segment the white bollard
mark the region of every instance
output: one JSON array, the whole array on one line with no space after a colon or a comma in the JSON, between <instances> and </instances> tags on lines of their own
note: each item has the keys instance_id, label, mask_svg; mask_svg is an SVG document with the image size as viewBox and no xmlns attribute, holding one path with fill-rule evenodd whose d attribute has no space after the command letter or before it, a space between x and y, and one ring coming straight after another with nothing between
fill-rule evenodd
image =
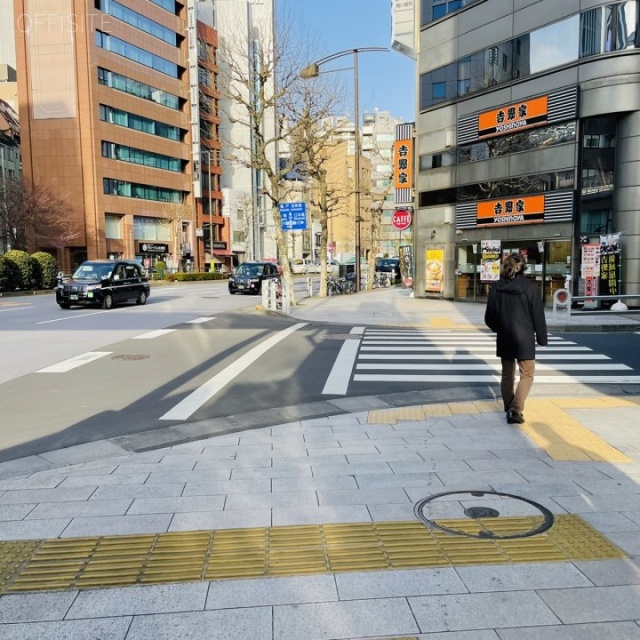
<instances>
[{"instance_id":1,"label":"white bollard","mask_svg":"<svg viewBox=\"0 0 640 640\"><path fill-rule=\"evenodd\" d=\"M313 278L309 277L307 279L308 297L313 297L313 284L312 279Z\"/></svg>"}]
</instances>

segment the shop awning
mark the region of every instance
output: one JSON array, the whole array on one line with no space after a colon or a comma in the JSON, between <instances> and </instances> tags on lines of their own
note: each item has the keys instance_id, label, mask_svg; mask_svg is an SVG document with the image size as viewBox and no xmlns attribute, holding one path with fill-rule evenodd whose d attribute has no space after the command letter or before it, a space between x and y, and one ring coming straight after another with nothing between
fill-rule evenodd
<instances>
[{"instance_id":1,"label":"shop awning","mask_svg":"<svg viewBox=\"0 0 640 640\"><path fill-rule=\"evenodd\" d=\"M234 256L235 254L234 252L226 249L214 249L213 252L214 255L223 256Z\"/></svg>"}]
</instances>

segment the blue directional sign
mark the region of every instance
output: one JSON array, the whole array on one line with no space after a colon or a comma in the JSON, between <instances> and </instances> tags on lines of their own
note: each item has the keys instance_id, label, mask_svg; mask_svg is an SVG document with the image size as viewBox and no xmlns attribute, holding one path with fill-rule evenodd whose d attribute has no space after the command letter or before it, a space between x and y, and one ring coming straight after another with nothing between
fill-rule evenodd
<instances>
[{"instance_id":1,"label":"blue directional sign","mask_svg":"<svg viewBox=\"0 0 640 640\"><path fill-rule=\"evenodd\" d=\"M289 202L287 203L281 203L279 206L282 228L285 231L305 230L307 227L306 206L306 202Z\"/></svg>"}]
</instances>

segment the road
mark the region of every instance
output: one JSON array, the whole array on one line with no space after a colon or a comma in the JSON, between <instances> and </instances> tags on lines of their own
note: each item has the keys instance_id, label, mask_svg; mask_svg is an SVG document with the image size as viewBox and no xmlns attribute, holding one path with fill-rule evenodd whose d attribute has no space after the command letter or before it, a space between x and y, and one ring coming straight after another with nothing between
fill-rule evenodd
<instances>
[{"instance_id":1,"label":"road","mask_svg":"<svg viewBox=\"0 0 640 640\"><path fill-rule=\"evenodd\" d=\"M126 306L108 311L87 308L61 311L50 296L1 299L0 304L0 346L4 366L0 370L0 461L97 440L168 428L172 426L252 413L267 422L273 410L335 399L430 390L437 394L457 397L495 389L499 370L492 336L484 332L423 331L344 324L312 323L256 311L257 297L228 295L224 282L155 288L146 307ZM549 347L538 355L536 384L617 385L621 387L640 383L639 350L629 345L640 341L636 334L566 334L553 336Z\"/></svg>"}]
</instances>

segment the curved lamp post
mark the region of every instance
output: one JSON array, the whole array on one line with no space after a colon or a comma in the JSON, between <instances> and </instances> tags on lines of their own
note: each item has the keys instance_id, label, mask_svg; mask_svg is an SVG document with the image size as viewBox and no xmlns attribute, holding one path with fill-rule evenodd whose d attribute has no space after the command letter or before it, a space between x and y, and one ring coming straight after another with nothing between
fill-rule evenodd
<instances>
[{"instance_id":1,"label":"curved lamp post","mask_svg":"<svg viewBox=\"0 0 640 640\"><path fill-rule=\"evenodd\" d=\"M358 58L359 52L387 52L388 48L380 47L362 47L341 51L325 57L303 68L300 75L304 80L320 76L320 66L326 63L348 55L353 55L354 85L355 136L355 156L354 161L355 185L355 291L359 292L361 288L361 267L360 263L361 241L360 225L361 221L361 194L360 157L361 153L360 134L359 93Z\"/></svg>"}]
</instances>

